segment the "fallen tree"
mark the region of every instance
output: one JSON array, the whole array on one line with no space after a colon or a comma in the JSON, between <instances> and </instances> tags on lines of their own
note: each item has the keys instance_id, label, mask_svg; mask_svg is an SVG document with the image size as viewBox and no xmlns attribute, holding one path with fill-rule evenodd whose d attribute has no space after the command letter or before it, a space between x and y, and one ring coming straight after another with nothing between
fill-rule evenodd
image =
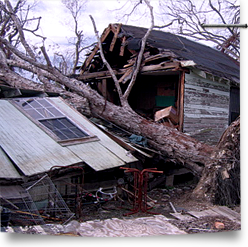
<instances>
[{"instance_id":1,"label":"fallen tree","mask_svg":"<svg viewBox=\"0 0 248 247\"><path fill-rule=\"evenodd\" d=\"M193 197L199 200L206 199L217 204L226 205L234 205L239 204L241 199L240 194L240 118L239 118L231 124L226 130L223 134L218 144L217 143L216 151L212 153L211 159L205 166L202 173L202 176L198 184L193 193Z\"/></svg>"},{"instance_id":2,"label":"fallen tree","mask_svg":"<svg viewBox=\"0 0 248 247\"><path fill-rule=\"evenodd\" d=\"M213 198L221 197L216 187L225 187L227 181L232 180L237 181L239 175L236 162L234 173L228 172L233 169L226 160L219 156L226 139L238 128L238 123L229 129L230 135L224 135L220 144L215 147L204 144L177 130L154 122L146 119L136 113L129 105L127 99L139 71L146 40L153 27L153 21L142 41L141 49L136 62L136 67L133 73L127 90L123 93L118 85L117 80L113 77L120 99L121 105L118 106L108 101L88 85L83 82L65 75L60 72L51 62L44 46L41 47L41 52L45 59L46 63L40 62L25 39L22 26L9 1L6 0L6 7L1 6L2 11L7 11L18 33L25 52L15 47L4 35L0 36L0 81L15 88L34 89L44 91L57 92L83 113L89 115L98 117L100 116L133 133L144 136L148 141L149 145L158 151L169 160L179 164L191 170L194 175L201 178L199 183L192 196L195 198L207 199L213 201ZM17 73L14 68L19 68L36 74L40 81L38 82L28 79ZM226 170L230 180L223 179L219 174L223 174L222 169ZM152 17L152 8L147 0L145 1L150 11ZM224 194L230 192L222 190ZM231 197L227 196L229 202ZM235 199L233 203L238 203ZM237 160L239 161L238 153ZM96 26L95 29L97 35ZM7 56L6 54L12 54ZM107 67L107 61L105 63Z\"/></svg>"}]
</instances>

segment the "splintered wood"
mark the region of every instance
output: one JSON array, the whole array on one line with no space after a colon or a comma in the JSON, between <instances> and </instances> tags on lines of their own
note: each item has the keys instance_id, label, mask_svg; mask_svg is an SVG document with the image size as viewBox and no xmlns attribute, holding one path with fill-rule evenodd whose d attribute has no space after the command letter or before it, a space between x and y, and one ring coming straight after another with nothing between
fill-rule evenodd
<instances>
[{"instance_id":1,"label":"splintered wood","mask_svg":"<svg viewBox=\"0 0 248 247\"><path fill-rule=\"evenodd\" d=\"M156 122L164 118L169 118L172 122L174 124L178 124L178 117L176 109L172 106L165 108L156 112L154 118L154 119Z\"/></svg>"},{"instance_id":2,"label":"splintered wood","mask_svg":"<svg viewBox=\"0 0 248 247\"><path fill-rule=\"evenodd\" d=\"M107 49L105 52L110 54L111 57L113 54L117 55L116 51L118 52L118 56L122 57L126 56L126 64L124 64L118 69L128 69L122 71L122 77L119 82L125 83L126 73L130 74L130 70L127 68L135 66L136 61L139 53L132 50L128 49L129 36L125 33L122 33L122 24L110 24L103 32L100 39L101 43L102 43L108 40L109 44ZM153 47L149 47L152 48L144 53L144 60L142 63L141 73L160 70L166 70L170 69L179 70L183 70L183 67L193 66L196 64L192 61L177 61L176 58L177 56L171 51L165 49L163 50L157 51L158 53L154 55ZM95 63L94 57L99 54L99 44L97 44L85 61L81 68L80 75L82 76L90 66L90 65ZM95 68L94 72L102 71L102 66L96 63L93 67ZM88 78L84 77L78 77L83 80ZM115 66L113 63L111 66ZM116 41L119 39L119 42ZM117 61L116 59L113 61Z\"/></svg>"}]
</instances>

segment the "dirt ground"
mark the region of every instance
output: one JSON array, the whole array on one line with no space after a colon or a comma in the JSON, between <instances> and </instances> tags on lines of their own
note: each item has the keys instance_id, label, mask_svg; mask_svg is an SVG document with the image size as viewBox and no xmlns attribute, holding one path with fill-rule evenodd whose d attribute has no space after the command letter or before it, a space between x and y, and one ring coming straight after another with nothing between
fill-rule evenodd
<instances>
[{"instance_id":1,"label":"dirt ground","mask_svg":"<svg viewBox=\"0 0 248 247\"><path fill-rule=\"evenodd\" d=\"M163 189L159 187L148 192L148 203L151 208L149 212L163 215L171 219L171 223L188 233L211 232L227 231L240 230L241 228L240 224L234 222L229 219L222 216L218 217L205 217L198 219L197 218L187 221L179 221L169 214L174 212L169 202L174 206L177 212L187 213L187 211L201 211L207 209L214 205L209 203L189 200L189 196L193 190L193 186L178 186L176 187ZM124 202L117 200L113 200L100 204L84 205L82 209L82 216L79 220L82 222L90 220L102 220L111 218L128 219L150 216L152 214L140 212L124 216L124 215L132 212L132 204L125 200ZM216 229L214 226L215 222L220 222L224 223L224 229ZM240 213L240 208L235 206L234 210Z\"/></svg>"}]
</instances>

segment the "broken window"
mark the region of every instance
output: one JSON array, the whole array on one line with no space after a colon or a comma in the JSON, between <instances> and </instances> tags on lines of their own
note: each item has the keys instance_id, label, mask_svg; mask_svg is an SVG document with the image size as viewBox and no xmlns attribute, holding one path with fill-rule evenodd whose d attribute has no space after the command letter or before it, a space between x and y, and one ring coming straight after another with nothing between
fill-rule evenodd
<instances>
[{"instance_id":1,"label":"broken window","mask_svg":"<svg viewBox=\"0 0 248 247\"><path fill-rule=\"evenodd\" d=\"M64 118L54 119L49 119L39 120L40 124L41 123L49 129L61 139L61 140L65 140L79 138L88 136L88 134L87 134L74 125L70 120L65 117Z\"/></svg>"},{"instance_id":2,"label":"broken window","mask_svg":"<svg viewBox=\"0 0 248 247\"><path fill-rule=\"evenodd\" d=\"M78 139L82 138L89 137L89 134L84 131L77 126L69 119L59 110L46 99L44 98L34 98L30 99L17 99L13 101L26 112L31 118L39 122L41 126L52 132L56 137L57 141L65 141Z\"/></svg>"}]
</instances>

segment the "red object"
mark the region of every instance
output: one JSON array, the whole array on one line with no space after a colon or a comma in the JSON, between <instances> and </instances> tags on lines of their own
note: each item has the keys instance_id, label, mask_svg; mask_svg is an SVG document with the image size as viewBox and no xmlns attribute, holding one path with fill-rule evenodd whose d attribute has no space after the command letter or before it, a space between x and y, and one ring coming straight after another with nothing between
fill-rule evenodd
<instances>
[{"instance_id":1,"label":"red object","mask_svg":"<svg viewBox=\"0 0 248 247\"><path fill-rule=\"evenodd\" d=\"M133 172L134 174L134 199L132 212L123 215L125 216L137 213L140 211L146 213L155 214L157 213L150 212L147 210L152 209L147 207L147 196L148 180L149 172L156 173L163 173L163 171L157 171L157 168L152 168L144 169L141 171L135 168L130 168L120 167L120 169L124 169L126 173L127 172Z\"/></svg>"}]
</instances>

